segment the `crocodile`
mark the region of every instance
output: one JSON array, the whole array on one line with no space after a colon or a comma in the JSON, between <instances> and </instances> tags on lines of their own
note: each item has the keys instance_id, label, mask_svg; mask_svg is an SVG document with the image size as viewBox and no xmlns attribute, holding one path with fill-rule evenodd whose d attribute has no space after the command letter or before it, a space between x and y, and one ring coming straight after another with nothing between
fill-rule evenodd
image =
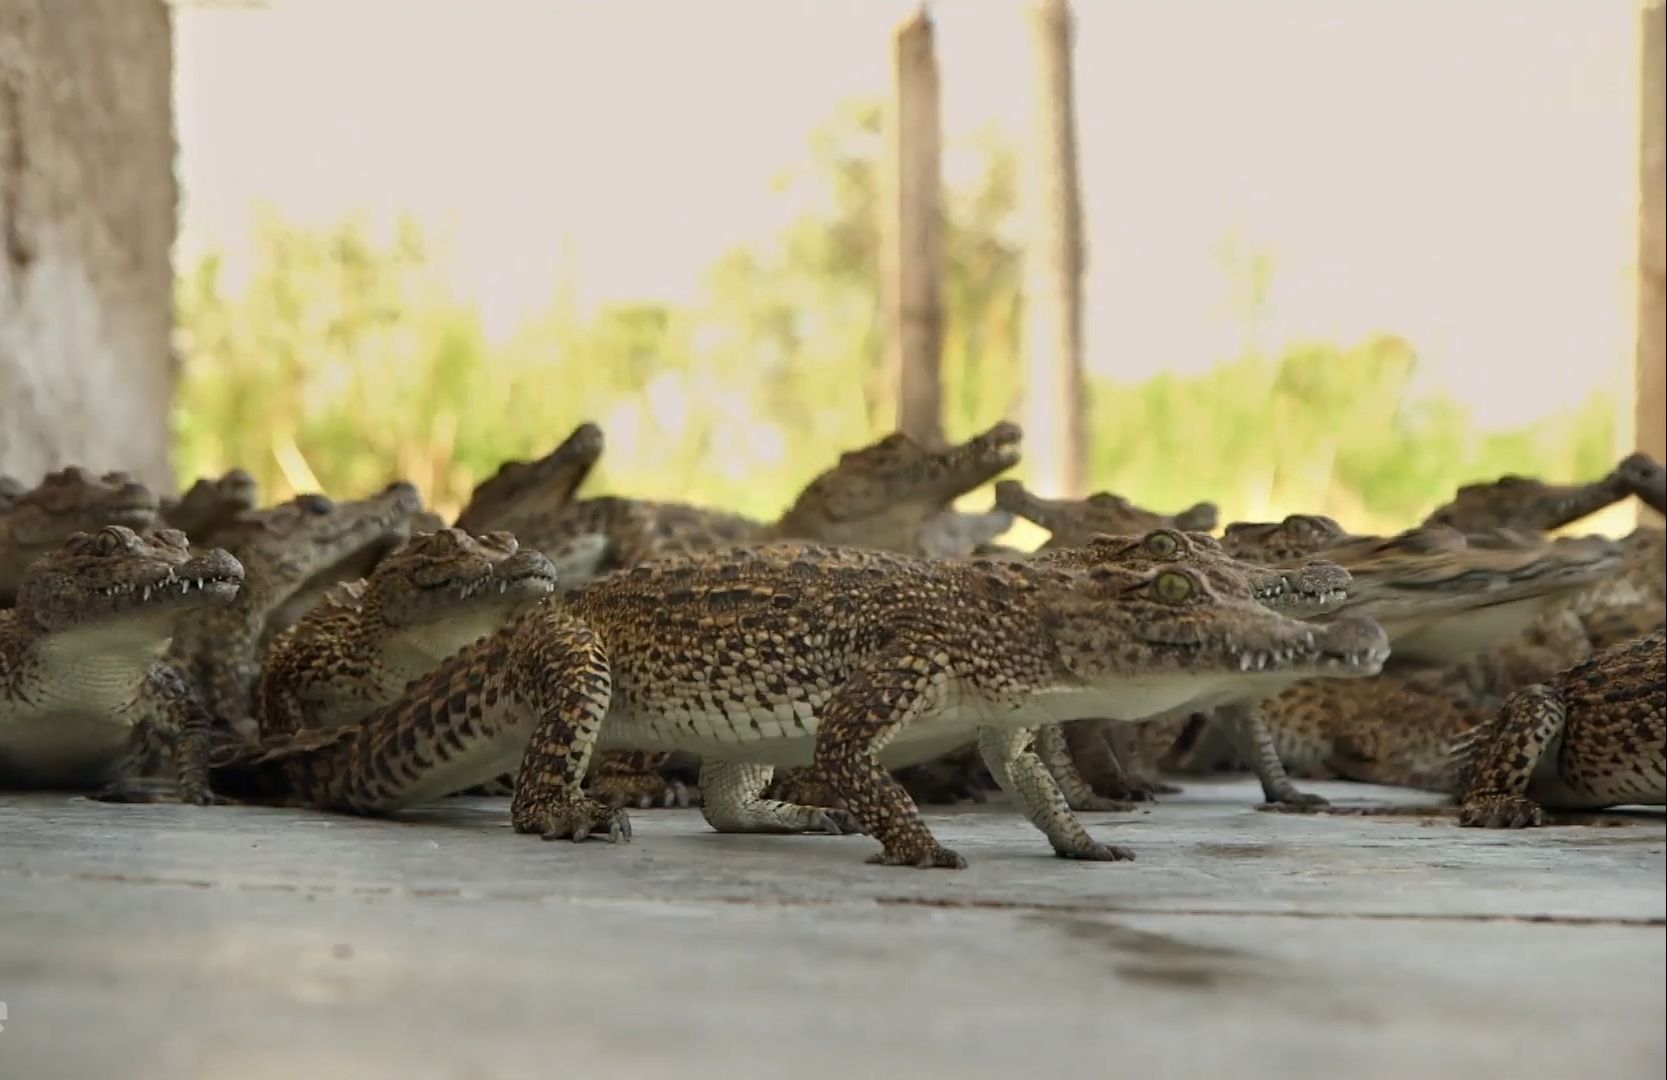
<instances>
[{"instance_id":1,"label":"crocodile","mask_svg":"<svg viewBox=\"0 0 1667 1080\"><path fill-rule=\"evenodd\" d=\"M657 558L678 558L737 543L771 544L795 539L932 556L958 555L1006 530L1012 517L999 509L987 515L958 515L950 503L1018 462L1022 432L1015 424L999 423L961 444L930 448L899 432L841 456L836 464L813 479L773 525L697 507L608 496L579 500L559 515L516 523L517 538L557 559L561 580L571 586L586 580L580 568L556 554L579 538L605 536L610 551L593 569L601 574ZM678 777L667 774L668 758L661 753L603 753L590 776L591 791L623 806L685 805L697 795ZM507 793L507 783L482 788L483 793Z\"/></svg>"},{"instance_id":2,"label":"crocodile","mask_svg":"<svg viewBox=\"0 0 1667 1080\"><path fill-rule=\"evenodd\" d=\"M35 487L12 497L10 509L0 513L0 608L13 603L24 572L33 561L60 548L71 534L95 530L104 525L119 525L142 531L158 524L159 498L147 487L124 472L114 471L98 475L74 465L48 473Z\"/></svg>"},{"instance_id":3,"label":"crocodile","mask_svg":"<svg viewBox=\"0 0 1667 1080\"><path fill-rule=\"evenodd\" d=\"M378 494L361 500L338 503L320 494L304 494L272 507L244 514L217 532L218 542L238 559L246 573L233 602L183 622L174 635L168 654L223 730L246 739L256 735L254 715L261 659L273 614L310 586L363 576L366 565L406 540L413 517L422 510L421 497L410 483L394 483Z\"/></svg>"},{"instance_id":4,"label":"crocodile","mask_svg":"<svg viewBox=\"0 0 1667 1080\"><path fill-rule=\"evenodd\" d=\"M576 492L594 469L603 452L605 441L602 430L592 422L580 423L562 442L541 458L531 461L513 460L502 463L493 475L474 487L469 500L453 523L454 527L476 534L488 531L516 531L519 524L526 521L529 533L536 530L540 521L555 521L568 509Z\"/></svg>"},{"instance_id":5,"label":"crocodile","mask_svg":"<svg viewBox=\"0 0 1667 1080\"><path fill-rule=\"evenodd\" d=\"M512 534L497 531L474 536L461 529L449 528L417 535L381 562L365 580L335 585L322 603L274 639L263 661L259 682L257 723L263 738L307 728L330 730L359 723L375 710L397 699L408 683L429 673L437 663L506 623L518 610L555 589L555 567L541 552L521 550Z\"/></svg>"},{"instance_id":6,"label":"crocodile","mask_svg":"<svg viewBox=\"0 0 1667 1080\"><path fill-rule=\"evenodd\" d=\"M1527 687L1509 696L1492 721L1479 727L1460 747L1459 824L1466 827L1519 828L1544 824L1546 810L1594 810L1623 805L1667 805L1667 667L1664 663L1664 631L1659 628L1644 636L1608 647L1541 684Z\"/></svg>"},{"instance_id":7,"label":"crocodile","mask_svg":"<svg viewBox=\"0 0 1667 1080\"><path fill-rule=\"evenodd\" d=\"M1001 480L994 487L996 507L1049 530L1051 535L1041 550L1083 544L1096 535L1140 535L1163 527L1197 533L1211 533L1219 526L1219 509L1214 503L1200 502L1169 516L1138 507L1120 494L1099 491L1082 499L1050 500L1029 492L1019 480Z\"/></svg>"},{"instance_id":8,"label":"crocodile","mask_svg":"<svg viewBox=\"0 0 1667 1080\"><path fill-rule=\"evenodd\" d=\"M163 496L160 501L160 514L166 525L184 532L196 543L211 543L216 532L232 523L239 515L257 510L259 503L259 484L250 473L240 468L233 468L218 477L200 477L180 496Z\"/></svg>"},{"instance_id":9,"label":"crocodile","mask_svg":"<svg viewBox=\"0 0 1667 1080\"><path fill-rule=\"evenodd\" d=\"M1536 532L1556 531L1626 498L1629 491L1623 476L1626 460L1604 477L1586 483L1554 484L1515 474L1506 474L1493 481L1468 484L1459 487L1452 500L1431 512L1424 520L1425 525L1446 525L1468 534L1496 529L1515 529Z\"/></svg>"},{"instance_id":10,"label":"crocodile","mask_svg":"<svg viewBox=\"0 0 1667 1080\"><path fill-rule=\"evenodd\" d=\"M208 803L209 715L164 655L178 626L231 604L243 578L239 562L222 548L192 551L184 533L166 528L144 536L124 526L107 526L90 533L73 532L57 550L34 561L22 577L16 607L0 612L0 788L95 789L113 798L125 798L124 785L138 778L148 757L165 749L172 752L179 800L191 803Z\"/></svg>"},{"instance_id":11,"label":"crocodile","mask_svg":"<svg viewBox=\"0 0 1667 1080\"><path fill-rule=\"evenodd\" d=\"M535 522L519 521L514 531L523 544L543 549L569 536L590 533L607 536L612 550L601 572L629 567L659 555L698 551L743 542L761 543L795 539L921 554L922 533L960 497L1017 463L1022 435L1017 425L1001 423L961 444L945 448L927 447L899 432L841 456L836 464L813 479L775 522L765 523L739 515L682 504L603 496L576 500L557 515Z\"/></svg>"},{"instance_id":12,"label":"crocodile","mask_svg":"<svg viewBox=\"0 0 1667 1080\"><path fill-rule=\"evenodd\" d=\"M834 549L803 544L790 559L761 558L753 547L718 550L704 559L644 564L547 601L444 662L390 705L331 737L274 745L216 770L222 790L365 814L386 813L472 785L520 761L510 813L514 830L547 838L628 837L629 817L578 790L594 749L688 750L702 757L703 813L714 828L752 832L862 831L882 844L871 862L924 868L965 866L963 857L938 843L883 763L887 747L954 745L972 730L993 773L1061 857L1119 861L1132 853L1093 839L1077 821L1031 744L1034 726L1081 715L1148 715L1217 689L1283 677L1371 674L1389 654L1386 634L1371 620L1339 620L1325 627L1288 618L1256 602L1248 588L1220 589L1196 569L1179 564L1141 572L1106 564L974 559L939 560L875 553L858 565ZM775 766L809 763L835 790L842 812L761 800Z\"/></svg>"}]
</instances>

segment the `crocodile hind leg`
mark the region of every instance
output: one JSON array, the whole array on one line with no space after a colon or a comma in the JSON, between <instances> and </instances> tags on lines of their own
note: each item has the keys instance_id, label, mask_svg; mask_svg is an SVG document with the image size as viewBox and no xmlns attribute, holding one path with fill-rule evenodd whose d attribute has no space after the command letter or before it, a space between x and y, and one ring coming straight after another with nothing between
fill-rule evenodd
<instances>
[{"instance_id":1,"label":"crocodile hind leg","mask_svg":"<svg viewBox=\"0 0 1667 1080\"><path fill-rule=\"evenodd\" d=\"M1526 797L1533 773L1557 740L1563 735L1566 716L1561 700L1546 686L1534 685L1509 695L1495 720L1481 735L1486 741L1479 744L1460 799L1459 826L1493 828L1520 828L1544 825L1544 809Z\"/></svg>"},{"instance_id":2,"label":"crocodile hind leg","mask_svg":"<svg viewBox=\"0 0 1667 1080\"><path fill-rule=\"evenodd\" d=\"M1137 781L1127 770L1112 740L1112 733L1117 725L1112 721L1097 719L1067 721L1057 726L1076 773L1094 795L1120 803L1128 803L1151 800L1165 786L1143 778ZM1053 762L1047 746L1039 746L1052 769ZM1073 808L1085 809L1079 805L1073 800ZM1056 779L1060 779L1060 773L1055 771ZM1066 787L1068 798L1072 792Z\"/></svg>"},{"instance_id":3,"label":"crocodile hind leg","mask_svg":"<svg viewBox=\"0 0 1667 1080\"><path fill-rule=\"evenodd\" d=\"M1064 795L1043 761L1031 747L1033 734L1030 729L1002 729L986 727L979 730L979 749L998 784L1019 803L1026 816L1047 838L1059 857L1096 861L1116 861L1132 859L1134 855L1126 849L1096 841L1075 817Z\"/></svg>"},{"instance_id":4,"label":"crocodile hind leg","mask_svg":"<svg viewBox=\"0 0 1667 1080\"><path fill-rule=\"evenodd\" d=\"M838 835L857 831L855 823L845 811L764 799L763 794L771 781L773 766L709 760L702 762L700 785L703 793L702 813L708 823L719 832L786 833L822 833Z\"/></svg>"},{"instance_id":5,"label":"crocodile hind leg","mask_svg":"<svg viewBox=\"0 0 1667 1080\"><path fill-rule=\"evenodd\" d=\"M1272 732L1259 706L1235 704L1222 707L1218 713L1233 734L1244 760L1249 763L1261 784L1266 802L1283 808L1304 809L1328 806L1330 801L1319 795L1302 792L1291 780L1281 761Z\"/></svg>"}]
</instances>

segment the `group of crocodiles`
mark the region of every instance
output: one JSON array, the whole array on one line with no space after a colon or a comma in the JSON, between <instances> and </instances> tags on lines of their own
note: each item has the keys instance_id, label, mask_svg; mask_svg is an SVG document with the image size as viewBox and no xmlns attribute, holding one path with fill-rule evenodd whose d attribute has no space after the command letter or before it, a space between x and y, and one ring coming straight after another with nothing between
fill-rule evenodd
<instances>
[{"instance_id":1,"label":"group of crocodiles","mask_svg":"<svg viewBox=\"0 0 1667 1080\"><path fill-rule=\"evenodd\" d=\"M772 523L687 504L577 494L603 453L603 432L587 422L541 459L504 463L448 527L405 482L353 502L311 494L262 508L254 479L239 469L163 498L124 474L63 468L31 488L0 477L0 789L80 790L102 800L279 804L375 816L455 793L508 792L514 831L547 839L630 838L629 809L695 804L717 831L864 833L882 846L871 862L916 867L965 866L927 827L917 806L1004 791L1062 857L1102 861L1132 857L1086 831L1077 812L1119 810L1172 788L1154 776L1248 766L1272 809L1332 810L1292 778L1345 778L1445 792L1461 826L1540 825L1551 812L1664 803L1663 532L1644 526L1622 540L1560 534L1583 517L1628 497L1667 510L1667 470L1636 453L1590 484L1554 485L1514 475L1465 487L1420 525L1393 536L1356 535L1320 515L1219 525L1212 503L1162 515L1111 494L1051 501L1001 479L988 513L960 513L952 504L1019 463L1021 431L1004 422L957 446L926 446L898 433L838 458ZM1051 534L1034 553L996 543L1019 517Z\"/></svg>"}]
</instances>

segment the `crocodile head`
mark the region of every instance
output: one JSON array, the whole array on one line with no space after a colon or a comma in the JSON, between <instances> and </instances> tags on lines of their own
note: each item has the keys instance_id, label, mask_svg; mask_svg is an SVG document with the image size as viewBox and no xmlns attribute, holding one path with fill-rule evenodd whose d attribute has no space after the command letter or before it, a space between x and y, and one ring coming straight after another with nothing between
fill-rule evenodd
<instances>
[{"instance_id":1,"label":"crocodile head","mask_svg":"<svg viewBox=\"0 0 1667 1080\"><path fill-rule=\"evenodd\" d=\"M417 535L380 563L364 582L362 593L364 610L390 628L412 637L442 635L452 644L440 651L446 656L506 622L517 609L555 591L556 571L549 558L535 550L521 550L514 536L503 531L474 536L461 529L449 528Z\"/></svg>"},{"instance_id":2,"label":"crocodile head","mask_svg":"<svg viewBox=\"0 0 1667 1080\"><path fill-rule=\"evenodd\" d=\"M156 494L126 473L112 471L99 476L79 467L72 466L47 474L36 487L11 497L11 508L0 516L0 604L12 601L22 573L32 561L58 549L72 533L93 531L105 525L119 525L143 531L156 525L159 505Z\"/></svg>"},{"instance_id":3,"label":"crocodile head","mask_svg":"<svg viewBox=\"0 0 1667 1080\"><path fill-rule=\"evenodd\" d=\"M220 476L198 478L182 496L161 499L161 515L169 526L183 531L201 542L213 539L214 533L240 515L255 510L259 504L259 485L250 473L240 468L233 468Z\"/></svg>"},{"instance_id":4,"label":"crocodile head","mask_svg":"<svg viewBox=\"0 0 1667 1080\"><path fill-rule=\"evenodd\" d=\"M587 422L579 425L559 445L542 457L532 461L507 461L494 474L475 487L468 503L456 519L456 527L477 532L523 516L553 516L559 514L571 501L575 493L594 468L604 449L604 434L596 424Z\"/></svg>"},{"instance_id":5,"label":"crocodile head","mask_svg":"<svg viewBox=\"0 0 1667 1080\"><path fill-rule=\"evenodd\" d=\"M1128 536L1141 534L1158 528L1171 528L1200 533L1212 532L1217 526L1220 512L1213 503L1200 502L1173 515L1166 515L1141 508L1122 496L1111 492L1098 492L1081 499L1047 499L1031 493L1017 480L1001 480L995 486L996 506L1049 530L1052 535L1045 547L1050 548L1083 543L1096 534Z\"/></svg>"},{"instance_id":6,"label":"crocodile head","mask_svg":"<svg viewBox=\"0 0 1667 1080\"><path fill-rule=\"evenodd\" d=\"M1507 474L1493 481L1468 484L1460 487L1452 500L1434 511L1425 520L1425 524L1446 525L1467 533L1503 528L1540 532L1555 530L1598 511L1622 499L1629 493L1616 471L1598 480L1579 484L1548 484L1536 478Z\"/></svg>"},{"instance_id":7,"label":"crocodile head","mask_svg":"<svg viewBox=\"0 0 1667 1080\"><path fill-rule=\"evenodd\" d=\"M1482 543L1453 542L1452 530L1424 527L1369 543L1364 539L1326 552L1350 571L1354 582L1342 613L1373 617L1391 634L1397 662L1444 665L1456 663L1521 636L1542 614L1577 601L1583 594L1619 574L1622 566L1622 545L1598 536L1551 541L1498 532L1484 534Z\"/></svg>"},{"instance_id":8,"label":"crocodile head","mask_svg":"<svg viewBox=\"0 0 1667 1080\"><path fill-rule=\"evenodd\" d=\"M1622 487L1659 513L1667 514L1667 468L1646 453L1636 452L1622 459L1617 465L1613 475Z\"/></svg>"},{"instance_id":9,"label":"crocodile head","mask_svg":"<svg viewBox=\"0 0 1667 1080\"><path fill-rule=\"evenodd\" d=\"M1019 462L1022 431L1017 425L1003 422L959 445L943 448L928 447L898 431L868 446L842 455L837 464L810 482L772 530L774 538L802 538L830 544L848 544L909 552L917 550L922 527L950 507L954 500Z\"/></svg>"},{"instance_id":10,"label":"crocodile head","mask_svg":"<svg viewBox=\"0 0 1667 1080\"><path fill-rule=\"evenodd\" d=\"M54 552L34 562L25 574L18 595L18 617L62 646L72 642L88 652L130 646L165 647L180 616L197 609L227 606L234 600L244 576L239 561L222 548L192 550L184 533L166 528L144 536L126 527L111 525L89 533L75 532Z\"/></svg>"},{"instance_id":11,"label":"crocodile head","mask_svg":"<svg viewBox=\"0 0 1667 1080\"><path fill-rule=\"evenodd\" d=\"M1262 563L1296 559L1330 549L1356 538L1334 520L1324 515L1292 514L1278 522L1233 522L1223 530L1222 543L1224 550L1239 558Z\"/></svg>"},{"instance_id":12,"label":"crocodile head","mask_svg":"<svg viewBox=\"0 0 1667 1080\"><path fill-rule=\"evenodd\" d=\"M376 563L410 536L413 521L425 511L415 486L398 481L377 494L360 500L338 502L320 494L303 494L275 506L241 515L215 537L244 564L248 578L238 606L266 612L298 598L318 598L332 583L364 577Z\"/></svg>"},{"instance_id":13,"label":"crocodile head","mask_svg":"<svg viewBox=\"0 0 1667 1080\"><path fill-rule=\"evenodd\" d=\"M1333 562L1312 560L1300 566L1266 567L1232 558L1217 540L1205 534L1161 527L1139 536L1094 535L1077 547L1051 550L1036 557L1062 565L1110 565L1138 569L1154 569L1170 564L1191 566L1204 574L1213 586L1231 592L1247 590L1254 601L1294 617L1305 617L1337 609L1346 601L1351 580L1348 571Z\"/></svg>"},{"instance_id":14,"label":"crocodile head","mask_svg":"<svg viewBox=\"0 0 1667 1080\"><path fill-rule=\"evenodd\" d=\"M1389 638L1370 618L1338 618L1323 625L1290 618L1261 603L1244 582L1178 562L1142 570L1104 562L1067 573L1070 584L1048 600L1043 623L1063 669L1089 685L1112 680L1151 680L1152 690L1136 709L1125 705L1121 718L1134 719L1167 710L1186 702L1275 689L1297 679L1328 676L1369 676L1380 671L1389 654Z\"/></svg>"}]
</instances>

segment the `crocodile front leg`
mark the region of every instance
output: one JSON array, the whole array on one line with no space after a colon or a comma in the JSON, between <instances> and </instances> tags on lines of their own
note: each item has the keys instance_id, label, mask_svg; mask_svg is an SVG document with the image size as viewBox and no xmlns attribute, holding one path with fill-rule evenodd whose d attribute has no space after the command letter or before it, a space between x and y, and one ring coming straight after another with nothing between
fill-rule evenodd
<instances>
[{"instance_id":1,"label":"crocodile front leg","mask_svg":"<svg viewBox=\"0 0 1667 1080\"><path fill-rule=\"evenodd\" d=\"M845 681L824 705L815 743L813 769L831 785L862 831L882 843L882 851L867 861L883 865L957 869L966 867L965 858L936 841L909 795L879 760L880 752L890 740L939 701L950 672L944 656L934 650L922 649L920 656L902 649L880 658Z\"/></svg>"},{"instance_id":2,"label":"crocodile front leg","mask_svg":"<svg viewBox=\"0 0 1667 1080\"><path fill-rule=\"evenodd\" d=\"M1284 808L1301 809L1328 806L1330 802L1321 796L1303 792L1294 785L1281 762L1272 732L1259 705L1232 704L1221 708L1218 713L1233 735L1241 756L1251 766L1262 786L1266 803Z\"/></svg>"},{"instance_id":3,"label":"crocodile front leg","mask_svg":"<svg viewBox=\"0 0 1667 1080\"><path fill-rule=\"evenodd\" d=\"M1134 859L1127 849L1097 842L1075 817L1060 788L1041 759L1031 747L1033 732L1029 729L1002 729L986 727L979 730L980 752L999 785L1019 803L1029 821L1046 835L1056 854L1062 857L1093 861L1117 861Z\"/></svg>"},{"instance_id":4,"label":"crocodile front leg","mask_svg":"<svg viewBox=\"0 0 1667 1080\"><path fill-rule=\"evenodd\" d=\"M1113 720L1092 719L1069 721L1058 726L1075 768L1093 793L1101 797L1119 802L1151 801L1156 793L1180 789L1133 777L1126 770L1112 739ZM1084 809L1072 802L1075 809Z\"/></svg>"},{"instance_id":5,"label":"crocodile front leg","mask_svg":"<svg viewBox=\"0 0 1667 1080\"><path fill-rule=\"evenodd\" d=\"M175 668L165 664L153 665L130 706L133 735L131 748L114 782L93 797L103 802L147 802L176 801L194 805L209 805L226 801L210 792L209 777L210 742L213 732L213 718ZM172 790L146 782L141 775L143 763L153 757L156 749L165 749L173 762L175 778Z\"/></svg>"},{"instance_id":6,"label":"crocodile front leg","mask_svg":"<svg viewBox=\"0 0 1667 1080\"><path fill-rule=\"evenodd\" d=\"M844 811L766 799L762 797L771 780L774 770L770 765L728 762L707 759L702 762L700 784L703 794L702 813L708 823L718 832L773 833L820 833L840 835L858 831L855 821Z\"/></svg>"},{"instance_id":7,"label":"crocodile front leg","mask_svg":"<svg viewBox=\"0 0 1667 1080\"><path fill-rule=\"evenodd\" d=\"M1494 723L1483 731L1460 798L1459 826L1490 828L1518 828L1540 826L1546 821L1543 809L1527 797L1530 781L1540 762L1563 733L1566 716L1564 706L1555 693L1543 685L1532 685L1508 696Z\"/></svg>"},{"instance_id":8,"label":"crocodile front leg","mask_svg":"<svg viewBox=\"0 0 1667 1080\"><path fill-rule=\"evenodd\" d=\"M700 802L700 791L691 789L681 781L667 776L661 771L670 758L670 754L629 751L607 751L599 754L586 780L586 787L590 795L611 806L627 806L645 809L657 806L667 808L687 808Z\"/></svg>"}]
</instances>

